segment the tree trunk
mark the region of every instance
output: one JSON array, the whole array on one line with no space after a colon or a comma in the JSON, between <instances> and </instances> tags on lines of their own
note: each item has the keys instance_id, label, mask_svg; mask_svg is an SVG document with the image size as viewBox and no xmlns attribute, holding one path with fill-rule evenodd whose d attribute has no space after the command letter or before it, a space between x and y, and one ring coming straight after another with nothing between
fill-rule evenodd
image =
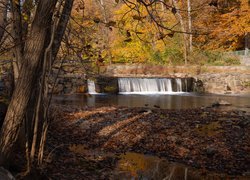
<instances>
[{"instance_id":1,"label":"tree trunk","mask_svg":"<svg viewBox=\"0 0 250 180\"><path fill-rule=\"evenodd\" d=\"M52 47L52 62L53 64L55 60L60 47L63 36L67 26L67 24L69 20L70 15L74 0L66 0L64 6L63 10L56 29L55 32L55 36Z\"/></svg>"},{"instance_id":2,"label":"tree trunk","mask_svg":"<svg viewBox=\"0 0 250 180\"><path fill-rule=\"evenodd\" d=\"M189 37L189 55L191 53L193 48L192 47L192 24L191 9L191 1L189 0L187 0L188 14L188 23Z\"/></svg>"},{"instance_id":3,"label":"tree trunk","mask_svg":"<svg viewBox=\"0 0 250 180\"><path fill-rule=\"evenodd\" d=\"M0 43L2 39L4 34L6 25L7 11L7 4L8 0L0 0Z\"/></svg>"},{"instance_id":4,"label":"tree trunk","mask_svg":"<svg viewBox=\"0 0 250 180\"><path fill-rule=\"evenodd\" d=\"M33 89L39 78L39 68L41 63L40 61L42 58L46 47L44 46L46 37L47 30L50 26L52 21L51 14L55 7L57 0L43 0L39 1L36 13L30 31L30 35L27 39L24 50L24 54L20 71L19 75L19 79L17 83L5 118L4 123L2 127L0 143L0 166L5 164L9 158L12 151L15 143L17 139L22 122L27 109L28 103Z\"/></svg>"},{"instance_id":5,"label":"tree trunk","mask_svg":"<svg viewBox=\"0 0 250 180\"><path fill-rule=\"evenodd\" d=\"M24 44L22 38L22 18L20 6L20 1L17 1L13 0L11 1L10 2L11 8L12 26L12 35L14 43L13 54L14 57L12 62L13 64L14 85L15 85L18 79L20 68L22 58L23 60L23 56Z\"/></svg>"},{"instance_id":6,"label":"tree trunk","mask_svg":"<svg viewBox=\"0 0 250 180\"><path fill-rule=\"evenodd\" d=\"M187 48L187 35L186 31L187 33L185 26L182 15L180 13L179 7L176 0L171 1L173 2L173 6L174 6L176 10L176 14L178 19L180 21L181 29L182 33L183 31L183 37L184 53L184 57L185 65L187 65L187 57L188 59L187 55L188 57Z\"/></svg>"}]
</instances>

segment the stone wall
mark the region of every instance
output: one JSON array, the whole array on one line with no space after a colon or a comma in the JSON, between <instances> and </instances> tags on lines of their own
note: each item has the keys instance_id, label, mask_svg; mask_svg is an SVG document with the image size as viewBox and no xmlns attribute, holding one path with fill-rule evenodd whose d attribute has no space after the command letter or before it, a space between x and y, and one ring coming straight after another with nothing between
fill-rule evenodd
<instances>
[{"instance_id":1,"label":"stone wall","mask_svg":"<svg viewBox=\"0 0 250 180\"><path fill-rule=\"evenodd\" d=\"M76 75L70 76L66 76L66 75L64 76L59 76L57 80L57 83L53 90L53 93L58 94L65 94L82 93L86 93L87 91L87 84L86 79L82 76ZM52 91L52 85L54 81L51 81L50 88Z\"/></svg>"},{"instance_id":2,"label":"stone wall","mask_svg":"<svg viewBox=\"0 0 250 180\"><path fill-rule=\"evenodd\" d=\"M250 93L250 66L170 66L150 65L134 64L132 65L113 65L106 67L103 71L104 75L108 76L121 77L164 77L171 78L176 77L181 78L192 77L196 80L193 81L193 90L198 92L202 92L222 94L241 94Z\"/></svg>"},{"instance_id":3,"label":"stone wall","mask_svg":"<svg viewBox=\"0 0 250 180\"><path fill-rule=\"evenodd\" d=\"M96 91L96 92L101 93L117 93L119 92L118 83L118 79L115 77L109 77L101 76L97 76L94 81L95 81Z\"/></svg>"},{"instance_id":4,"label":"stone wall","mask_svg":"<svg viewBox=\"0 0 250 180\"><path fill-rule=\"evenodd\" d=\"M58 94L65 94L82 93L86 93L87 91L87 86L86 75L84 70L82 66L73 61L66 61L60 68L60 64L56 64L53 68L51 74L50 82L50 86L49 87L51 93L53 88L53 93ZM56 82L56 84L54 88L53 87L55 82Z\"/></svg>"},{"instance_id":5,"label":"stone wall","mask_svg":"<svg viewBox=\"0 0 250 180\"><path fill-rule=\"evenodd\" d=\"M202 82L202 85L197 85L195 86L197 91L207 92L208 93L227 94L250 94L250 74L232 73L219 73L213 74L209 73L205 73L197 76L196 77L196 82Z\"/></svg>"},{"instance_id":6,"label":"stone wall","mask_svg":"<svg viewBox=\"0 0 250 180\"><path fill-rule=\"evenodd\" d=\"M101 76L92 77L96 84L96 91L102 93L118 93L118 86L117 77L143 77L188 78L193 78L193 85L192 89L198 92L202 92L224 94L235 94L250 93L250 66L172 66L150 65L137 64L127 65L112 65L101 67L100 72ZM53 77L50 81L50 90L58 75L57 84L54 88L53 93L60 94L85 93L87 92L87 76L81 66L77 66L73 63L68 63L59 70L59 67L55 67L52 72L52 77Z\"/></svg>"},{"instance_id":7,"label":"stone wall","mask_svg":"<svg viewBox=\"0 0 250 180\"><path fill-rule=\"evenodd\" d=\"M194 76L206 73L219 73L217 74L229 73L250 74L250 66L189 66L191 65L185 66L168 66L156 65L134 64L125 64L127 65L121 64L123 65L111 65L104 67L102 67L102 74L106 76L121 77L194 77Z\"/></svg>"}]
</instances>

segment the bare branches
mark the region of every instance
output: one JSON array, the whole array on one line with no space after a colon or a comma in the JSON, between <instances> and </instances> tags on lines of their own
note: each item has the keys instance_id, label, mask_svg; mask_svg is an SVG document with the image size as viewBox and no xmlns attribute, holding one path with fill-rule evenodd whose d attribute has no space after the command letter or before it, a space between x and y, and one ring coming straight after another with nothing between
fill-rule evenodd
<instances>
[{"instance_id":1,"label":"bare branches","mask_svg":"<svg viewBox=\"0 0 250 180\"><path fill-rule=\"evenodd\" d=\"M146 10L148 15L153 22L162 30L166 30L171 32L174 33L183 33L188 34L203 35L207 35L207 34L195 32L192 32L181 29L183 30L180 30L176 29L177 25L180 24L180 21L175 24L171 26L167 25L164 22L166 21L162 18L166 18L167 17L163 17L167 15L166 12L159 10L158 6L160 3L164 5L165 9L175 15L177 11L178 12L187 12L191 13L192 12L197 11L204 7L208 3L203 3L196 7L197 8L187 9L182 9L178 7L173 4L169 4L162 0L157 0L149 1L139 0L135 2L133 2L129 0L123 0L123 1L131 10L132 11L137 12L140 17L141 11L140 13L141 10L137 8L139 5L142 5L145 9ZM161 15L159 12L161 11ZM127 13L124 15L125 16Z\"/></svg>"}]
</instances>

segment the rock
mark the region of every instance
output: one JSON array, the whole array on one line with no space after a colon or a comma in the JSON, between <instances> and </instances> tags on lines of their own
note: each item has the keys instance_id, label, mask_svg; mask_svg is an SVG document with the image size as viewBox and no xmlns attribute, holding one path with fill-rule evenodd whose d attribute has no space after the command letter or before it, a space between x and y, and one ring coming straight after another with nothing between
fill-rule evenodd
<instances>
[{"instance_id":1,"label":"rock","mask_svg":"<svg viewBox=\"0 0 250 180\"><path fill-rule=\"evenodd\" d=\"M208 157L213 157L215 155L216 151L217 150L211 147L207 147L209 148L206 148L206 152L205 152Z\"/></svg>"},{"instance_id":2,"label":"rock","mask_svg":"<svg viewBox=\"0 0 250 180\"><path fill-rule=\"evenodd\" d=\"M236 131L241 130L240 126L232 126L232 129Z\"/></svg>"},{"instance_id":3,"label":"rock","mask_svg":"<svg viewBox=\"0 0 250 180\"><path fill-rule=\"evenodd\" d=\"M156 108L160 108L160 106L156 105L153 106Z\"/></svg>"},{"instance_id":4,"label":"rock","mask_svg":"<svg viewBox=\"0 0 250 180\"><path fill-rule=\"evenodd\" d=\"M248 172L244 172L243 175L244 176L250 176L250 171L246 171Z\"/></svg>"},{"instance_id":5,"label":"rock","mask_svg":"<svg viewBox=\"0 0 250 180\"><path fill-rule=\"evenodd\" d=\"M239 126L243 128L249 126L250 124L250 119L245 119L241 120L238 124Z\"/></svg>"},{"instance_id":6,"label":"rock","mask_svg":"<svg viewBox=\"0 0 250 180\"><path fill-rule=\"evenodd\" d=\"M167 139L169 141L175 142L179 139L175 136L168 136Z\"/></svg>"},{"instance_id":7,"label":"rock","mask_svg":"<svg viewBox=\"0 0 250 180\"><path fill-rule=\"evenodd\" d=\"M10 172L2 167L0 167L0 179L3 180L15 180L15 179Z\"/></svg>"},{"instance_id":8,"label":"rock","mask_svg":"<svg viewBox=\"0 0 250 180\"><path fill-rule=\"evenodd\" d=\"M231 120L226 120L225 123L229 125L233 124L233 121Z\"/></svg>"},{"instance_id":9,"label":"rock","mask_svg":"<svg viewBox=\"0 0 250 180\"><path fill-rule=\"evenodd\" d=\"M142 109L144 110L140 110L139 113L142 113L146 115L147 114L153 113L152 112L152 110L148 109Z\"/></svg>"},{"instance_id":10,"label":"rock","mask_svg":"<svg viewBox=\"0 0 250 180\"><path fill-rule=\"evenodd\" d=\"M212 102L212 107L216 107L220 106L218 102L214 102L213 104Z\"/></svg>"},{"instance_id":11,"label":"rock","mask_svg":"<svg viewBox=\"0 0 250 180\"><path fill-rule=\"evenodd\" d=\"M219 100L217 101L213 103L212 102L212 107L224 106L228 106L232 105L232 104L224 100Z\"/></svg>"},{"instance_id":12,"label":"rock","mask_svg":"<svg viewBox=\"0 0 250 180\"><path fill-rule=\"evenodd\" d=\"M232 105L232 104L224 100L219 100L219 105L228 106Z\"/></svg>"}]
</instances>

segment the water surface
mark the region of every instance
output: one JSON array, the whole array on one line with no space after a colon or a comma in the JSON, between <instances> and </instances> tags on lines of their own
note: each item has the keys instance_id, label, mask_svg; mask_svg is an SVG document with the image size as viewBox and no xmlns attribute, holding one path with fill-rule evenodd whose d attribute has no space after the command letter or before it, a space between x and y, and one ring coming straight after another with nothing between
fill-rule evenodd
<instances>
[{"instance_id":1,"label":"water surface","mask_svg":"<svg viewBox=\"0 0 250 180\"><path fill-rule=\"evenodd\" d=\"M230 176L225 174L212 172L207 172L180 164L178 163L170 162L165 159L159 158L155 156L141 154L139 153L127 152L127 153L120 155L120 160L118 161L115 175L114 179L122 179L127 180L138 179L149 180L153 179L158 180L167 180L165 179L172 180L202 180L200 179L206 180L225 179L229 179L246 180L250 178L249 176Z\"/></svg>"},{"instance_id":2,"label":"water surface","mask_svg":"<svg viewBox=\"0 0 250 180\"><path fill-rule=\"evenodd\" d=\"M53 97L53 102L55 103L71 105L86 106L94 107L97 106L101 106L114 105L130 107L149 107L153 108L156 107L164 109L180 109L195 108L205 106L209 106L216 101L220 100L224 100L232 104L232 107L243 108L250 108L250 95L238 96L240 95L221 95L207 94L185 93L180 94L173 94L143 95L133 94L127 95L123 94L115 95L102 94L88 95L81 94L65 95L57 95Z\"/></svg>"}]
</instances>

